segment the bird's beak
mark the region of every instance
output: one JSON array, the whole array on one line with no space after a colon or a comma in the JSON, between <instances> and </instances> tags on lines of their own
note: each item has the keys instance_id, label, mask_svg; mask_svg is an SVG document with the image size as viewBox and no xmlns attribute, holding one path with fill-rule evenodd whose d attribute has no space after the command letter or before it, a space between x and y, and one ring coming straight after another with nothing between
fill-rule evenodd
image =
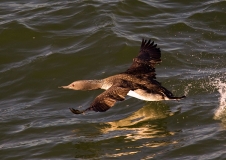
<instances>
[{"instance_id":1,"label":"bird's beak","mask_svg":"<svg viewBox=\"0 0 226 160\"><path fill-rule=\"evenodd\" d=\"M70 89L70 87L68 86L61 86L59 87L58 88Z\"/></svg>"}]
</instances>

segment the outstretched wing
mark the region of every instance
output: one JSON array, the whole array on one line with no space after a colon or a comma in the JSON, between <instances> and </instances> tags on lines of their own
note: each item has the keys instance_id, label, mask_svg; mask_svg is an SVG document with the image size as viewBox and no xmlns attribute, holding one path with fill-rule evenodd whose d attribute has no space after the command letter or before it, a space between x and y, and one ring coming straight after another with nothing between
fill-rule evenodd
<instances>
[{"instance_id":1,"label":"outstretched wing","mask_svg":"<svg viewBox=\"0 0 226 160\"><path fill-rule=\"evenodd\" d=\"M141 44L140 51L137 57L133 59L133 62L129 69L126 72L126 73L131 74L138 74L136 73L143 74L150 73L154 78L155 76L155 70L154 65L160 63L161 61L161 52L159 48L157 48L157 44L154 44L154 41L149 40L149 41L143 39Z\"/></svg>"},{"instance_id":2,"label":"outstretched wing","mask_svg":"<svg viewBox=\"0 0 226 160\"><path fill-rule=\"evenodd\" d=\"M135 58L137 58L144 61L148 61L152 64L160 63L161 61L161 52L159 48L157 48L157 44L154 44L154 41L151 42L151 40L148 41L143 39L141 45L140 51L137 57Z\"/></svg>"},{"instance_id":3,"label":"outstretched wing","mask_svg":"<svg viewBox=\"0 0 226 160\"><path fill-rule=\"evenodd\" d=\"M118 101L123 101L125 98L130 89L129 88L125 88L121 87L116 84L116 85L111 86L108 90L105 91L101 94L95 98L90 107L86 109L83 111L76 110L72 108L70 108L71 112L75 114L80 114L85 112L86 111L92 110L98 112L104 112L112 107Z\"/></svg>"}]
</instances>

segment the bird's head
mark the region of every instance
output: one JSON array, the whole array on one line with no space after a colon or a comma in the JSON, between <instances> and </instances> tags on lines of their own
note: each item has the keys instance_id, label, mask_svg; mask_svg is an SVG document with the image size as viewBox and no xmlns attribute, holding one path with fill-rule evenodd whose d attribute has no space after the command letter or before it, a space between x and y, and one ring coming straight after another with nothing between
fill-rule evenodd
<instances>
[{"instance_id":1,"label":"bird's head","mask_svg":"<svg viewBox=\"0 0 226 160\"><path fill-rule=\"evenodd\" d=\"M84 84L82 81L76 81L74 82L73 82L70 84L66 86L62 86L58 88L62 88L67 89L78 90L82 90L84 87L83 83Z\"/></svg>"},{"instance_id":2,"label":"bird's head","mask_svg":"<svg viewBox=\"0 0 226 160\"><path fill-rule=\"evenodd\" d=\"M101 88L102 84L102 81L98 80L78 80L80 81L75 81L70 84L66 86L62 86L58 88L62 88L67 89L80 90L90 90L97 89Z\"/></svg>"}]
</instances>

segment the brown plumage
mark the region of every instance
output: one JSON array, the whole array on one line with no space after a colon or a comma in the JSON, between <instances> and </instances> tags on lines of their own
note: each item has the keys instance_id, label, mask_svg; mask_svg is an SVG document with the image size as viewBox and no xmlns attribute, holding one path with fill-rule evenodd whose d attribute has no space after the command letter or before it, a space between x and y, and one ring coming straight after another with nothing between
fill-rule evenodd
<instances>
[{"instance_id":1,"label":"brown plumage","mask_svg":"<svg viewBox=\"0 0 226 160\"><path fill-rule=\"evenodd\" d=\"M186 97L184 96L179 97L175 97L172 93L161 85L156 79L155 68L154 69L155 64L161 63L161 52L159 48L157 48L157 44L154 44L154 41L151 42L151 40L147 41L143 39L141 45L140 51L137 57L133 59L133 63L125 72L115 75L106 78L101 80L84 80L76 81L72 83L67 86L62 86L61 88L71 89L76 90L84 90L103 89L107 90L101 94L97 96L91 104L90 107L82 111L77 110L70 108L71 112L75 114L80 114L86 111L90 111L92 110L98 112L104 112L113 106L114 106L117 101L123 101L127 95L140 99L148 101L173 100L179 100Z\"/></svg>"}]
</instances>

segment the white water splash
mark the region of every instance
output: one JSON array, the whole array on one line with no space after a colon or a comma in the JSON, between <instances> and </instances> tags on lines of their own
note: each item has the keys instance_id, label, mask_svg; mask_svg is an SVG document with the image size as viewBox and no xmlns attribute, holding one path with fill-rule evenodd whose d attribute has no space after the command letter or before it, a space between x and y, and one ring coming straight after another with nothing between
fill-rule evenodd
<instances>
[{"instance_id":1,"label":"white water splash","mask_svg":"<svg viewBox=\"0 0 226 160\"><path fill-rule=\"evenodd\" d=\"M220 93L219 102L219 106L216 110L215 112L214 119L219 120L225 121L226 119L226 82L222 82L224 81L220 79L215 79L215 82L214 80L213 85L217 88L219 93Z\"/></svg>"},{"instance_id":2,"label":"white water splash","mask_svg":"<svg viewBox=\"0 0 226 160\"><path fill-rule=\"evenodd\" d=\"M192 88L192 84L187 84L189 85L185 86L184 93L185 96L187 96L189 92L189 89Z\"/></svg>"}]
</instances>

